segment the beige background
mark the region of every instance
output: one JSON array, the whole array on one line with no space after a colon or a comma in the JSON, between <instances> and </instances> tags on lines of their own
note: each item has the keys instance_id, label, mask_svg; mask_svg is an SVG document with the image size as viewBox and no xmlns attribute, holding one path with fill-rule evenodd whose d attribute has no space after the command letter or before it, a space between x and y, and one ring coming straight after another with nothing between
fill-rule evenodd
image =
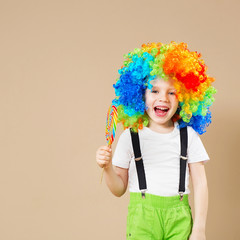
<instances>
[{"instance_id":1,"label":"beige background","mask_svg":"<svg viewBox=\"0 0 240 240\"><path fill-rule=\"evenodd\" d=\"M239 191L239 116L239 59L240 53L239 12L240 4L239 0L171 1L144 1L140 0L104 1L51 0L37 1L0 1L0 92L0 218L0 240L46 240L109 239L120 240L125 239L125 234L128 194L120 198L114 197L104 184L99 184L101 172L95 161L95 152L98 147L105 144L105 123L106 113L114 94L113 84L118 76L117 70L121 67L124 54L145 43L155 41L166 43L172 40L187 42L192 51L196 50L202 53L203 58L209 67L208 74L216 78L214 85L218 90L215 103L212 107L213 121L208 130L201 138L211 159L206 166L209 189L209 208L206 233L208 240L239 239L240 196ZM114 148L122 128L118 127ZM189 200L193 205L193 195Z\"/></svg>"}]
</instances>

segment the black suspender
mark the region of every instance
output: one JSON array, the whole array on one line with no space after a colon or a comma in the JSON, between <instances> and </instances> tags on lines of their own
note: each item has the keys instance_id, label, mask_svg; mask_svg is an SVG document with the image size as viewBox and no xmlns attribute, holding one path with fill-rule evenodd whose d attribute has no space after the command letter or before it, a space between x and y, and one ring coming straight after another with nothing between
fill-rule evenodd
<instances>
[{"instance_id":1,"label":"black suspender","mask_svg":"<svg viewBox=\"0 0 240 240\"><path fill-rule=\"evenodd\" d=\"M183 127L185 128L180 128L180 141L181 147L180 164L180 172L179 189L179 194L182 201L183 195L183 194L185 191L185 177L186 173L187 155L188 138L187 131L187 127Z\"/></svg>"},{"instance_id":2,"label":"black suspender","mask_svg":"<svg viewBox=\"0 0 240 240\"><path fill-rule=\"evenodd\" d=\"M138 133L133 132L131 128L130 129L130 130L132 142L134 153L137 172L139 184L139 188L142 194L142 197L145 198L145 192L147 189L146 179L145 174L144 168L143 161L141 154L139 139L139 137ZM187 158L187 150L188 142L187 127L185 127L180 129L180 142L181 146L180 165L180 170L179 191L180 199L181 201L183 197L183 193L185 192L185 182Z\"/></svg>"},{"instance_id":3,"label":"black suspender","mask_svg":"<svg viewBox=\"0 0 240 240\"><path fill-rule=\"evenodd\" d=\"M139 137L138 133L133 132L132 129L130 129L132 141L133 149L134 151L135 161L137 172L139 184L139 188L142 193L142 197L145 198L145 192L147 189L145 173L142 156L141 157L141 153L139 141Z\"/></svg>"}]
</instances>

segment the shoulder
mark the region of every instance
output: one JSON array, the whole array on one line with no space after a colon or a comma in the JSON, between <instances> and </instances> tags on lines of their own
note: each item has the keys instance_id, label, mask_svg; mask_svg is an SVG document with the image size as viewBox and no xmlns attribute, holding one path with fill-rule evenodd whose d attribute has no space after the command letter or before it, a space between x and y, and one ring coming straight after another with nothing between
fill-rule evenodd
<instances>
[{"instance_id":1,"label":"shoulder","mask_svg":"<svg viewBox=\"0 0 240 240\"><path fill-rule=\"evenodd\" d=\"M131 137L130 128L128 128L124 130L120 135L118 139L118 144L120 144L124 145L129 144L130 140L131 142Z\"/></svg>"},{"instance_id":2,"label":"shoulder","mask_svg":"<svg viewBox=\"0 0 240 240\"><path fill-rule=\"evenodd\" d=\"M191 126L187 126L188 138L190 142L195 139L198 138L199 138L199 135Z\"/></svg>"},{"instance_id":3,"label":"shoulder","mask_svg":"<svg viewBox=\"0 0 240 240\"><path fill-rule=\"evenodd\" d=\"M180 134L181 127L182 128L187 128L187 131L188 143L192 141L194 137L195 138L199 136L197 132L190 126L184 126L184 127L179 125L178 123L176 127L176 128L178 131L178 135L176 136L177 138Z\"/></svg>"},{"instance_id":4,"label":"shoulder","mask_svg":"<svg viewBox=\"0 0 240 240\"><path fill-rule=\"evenodd\" d=\"M210 159L208 155L201 139L198 133L190 126L187 127L188 131L188 163L193 163L203 161L205 162L209 160Z\"/></svg>"},{"instance_id":5,"label":"shoulder","mask_svg":"<svg viewBox=\"0 0 240 240\"><path fill-rule=\"evenodd\" d=\"M187 126L187 128L188 134L193 135L198 134L191 126Z\"/></svg>"},{"instance_id":6,"label":"shoulder","mask_svg":"<svg viewBox=\"0 0 240 240\"><path fill-rule=\"evenodd\" d=\"M199 141L201 141L199 134L190 126L187 126L187 133L188 143L188 147L190 147L195 144L199 143Z\"/></svg>"},{"instance_id":7,"label":"shoulder","mask_svg":"<svg viewBox=\"0 0 240 240\"><path fill-rule=\"evenodd\" d=\"M129 165L131 160L133 156L133 152L132 147L130 133L130 129L125 129L120 135L118 139L114 153L112 160L113 165L123 168L129 168Z\"/></svg>"},{"instance_id":8,"label":"shoulder","mask_svg":"<svg viewBox=\"0 0 240 240\"><path fill-rule=\"evenodd\" d=\"M129 139L131 134L130 133L130 128L125 129L120 135L120 138L127 139Z\"/></svg>"}]
</instances>

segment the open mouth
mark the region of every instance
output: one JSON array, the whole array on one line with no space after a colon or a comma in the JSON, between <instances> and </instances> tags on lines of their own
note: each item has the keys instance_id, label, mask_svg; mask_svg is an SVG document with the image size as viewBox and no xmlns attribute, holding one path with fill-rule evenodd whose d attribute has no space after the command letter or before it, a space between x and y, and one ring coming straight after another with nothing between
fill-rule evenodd
<instances>
[{"instance_id":1,"label":"open mouth","mask_svg":"<svg viewBox=\"0 0 240 240\"><path fill-rule=\"evenodd\" d=\"M170 109L169 108L161 107L154 107L154 111L157 112L162 112L160 113L164 112L166 112Z\"/></svg>"},{"instance_id":2,"label":"open mouth","mask_svg":"<svg viewBox=\"0 0 240 240\"><path fill-rule=\"evenodd\" d=\"M169 108L165 107L154 107L155 114L158 116L162 116L161 117L166 115L169 110Z\"/></svg>"}]
</instances>

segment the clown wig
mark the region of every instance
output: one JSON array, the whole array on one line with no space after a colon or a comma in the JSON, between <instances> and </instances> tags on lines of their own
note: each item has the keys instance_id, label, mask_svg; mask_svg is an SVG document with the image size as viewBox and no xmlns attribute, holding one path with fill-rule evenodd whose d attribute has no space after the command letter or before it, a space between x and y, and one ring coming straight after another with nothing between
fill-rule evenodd
<instances>
[{"instance_id":1,"label":"clown wig","mask_svg":"<svg viewBox=\"0 0 240 240\"><path fill-rule=\"evenodd\" d=\"M213 95L217 91L211 84L215 79L206 75L206 66L201 58L201 54L195 51L191 52L188 48L187 44L182 42L178 43L172 41L170 44L154 43L143 44L141 48L137 48L125 55L124 56L125 60L119 72L120 76L114 85L116 97L112 102L117 108L118 114L118 121L123 124L124 129L131 127L136 132L144 126L148 126L149 118L146 112L145 99L145 92L147 88L151 90L152 86L151 81L158 77L167 81L169 77L174 79L174 86L176 90L176 96L179 101L179 108L172 118L173 122L178 121L180 128L187 126L191 126L194 130L200 134L206 132L206 128L211 122L211 113L209 108L214 101Z\"/></svg>"}]
</instances>

